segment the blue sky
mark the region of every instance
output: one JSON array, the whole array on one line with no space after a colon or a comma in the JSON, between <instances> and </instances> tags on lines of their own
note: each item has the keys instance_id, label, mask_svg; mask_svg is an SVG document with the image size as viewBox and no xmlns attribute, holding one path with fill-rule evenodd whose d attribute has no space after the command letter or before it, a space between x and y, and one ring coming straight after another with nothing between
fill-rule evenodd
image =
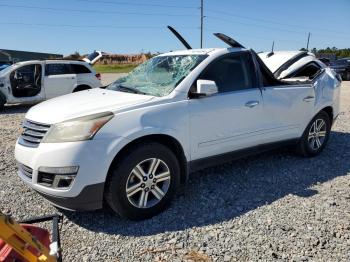
<instances>
[{"instance_id":1,"label":"blue sky","mask_svg":"<svg viewBox=\"0 0 350 262\"><path fill-rule=\"evenodd\" d=\"M172 24L184 36L193 47L199 47L200 33L199 27L200 21L200 14L199 10L200 0L150 0L146 1L136 0L62 0L58 1L40 0L0 0L0 22L2 35L0 43L0 48L69 54L75 51L82 53L88 53L96 49L116 53L135 53L143 51L162 52L184 48L165 27ZM311 32L310 47L322 48L335 46L339 48L350 48L350 0L294 0L290 1L274 0L204 0L204 47L226 46L212 35L214 31L228 34L247 47L251 47L257 51L269 50L274 39L276 50L294 50L306 46L308 32Z\"/></svg>"}]
</instances>

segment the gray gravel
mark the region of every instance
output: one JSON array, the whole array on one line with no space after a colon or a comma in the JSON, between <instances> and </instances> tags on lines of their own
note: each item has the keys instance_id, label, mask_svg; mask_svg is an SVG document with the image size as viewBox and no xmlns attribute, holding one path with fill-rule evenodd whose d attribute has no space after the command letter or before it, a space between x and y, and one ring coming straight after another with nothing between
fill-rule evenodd
<instances>
[{"instance_id":1,"label":"gray gravel","mask_svg":"<svg viewBox=\"0 0 350 262\"><path fill-rule=\"evenodd\" d=\"M65 261L101 261L105 260L122 261L268 261L274 260L303 261L350 261L350 82L343 84L341 114L333 130L328 146L320 156L310 159L301 158L285 149L254 156L193 174L184 195L179 195L172 204L169 209L156 217L143 222L133 222L122 220L107 211L86 212L80 213L66 212L62 229L62 242ZM16 175L15 161L13 155L15 141L20 131L20 123L29 107L7 107L0 115L0 209L18 219L59 212L45 200L25 186Z\"/></svg>"}]
</instances>

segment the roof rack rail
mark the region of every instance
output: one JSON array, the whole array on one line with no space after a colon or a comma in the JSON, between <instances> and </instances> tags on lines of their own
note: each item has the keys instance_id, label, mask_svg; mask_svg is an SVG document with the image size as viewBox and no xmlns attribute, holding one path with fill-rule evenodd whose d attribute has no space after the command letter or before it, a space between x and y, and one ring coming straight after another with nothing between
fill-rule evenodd
<instances>
[{"instance_id":1,"label":"roof rack rail","mask_svg":"<svg viewBox=\"0 0 350 262\"><path fill-rule=\"evenodd\" d=\"M188 43L174 28L170 26L167 26L167 27L178 39L187 49L192 49L192 48Z\"/></svg>"},{"instance_id":2,"label":"roof rack rail","mask_svg":"<svg viewBox=\"0 0 350 262\"><path fill-rule=\"evenodd\" d=\"M222 33L214 33L215 36L230 46L234 48L244 48L243 44L242 46L241 44L230 37Z\"/></svg>"}]
</instances>

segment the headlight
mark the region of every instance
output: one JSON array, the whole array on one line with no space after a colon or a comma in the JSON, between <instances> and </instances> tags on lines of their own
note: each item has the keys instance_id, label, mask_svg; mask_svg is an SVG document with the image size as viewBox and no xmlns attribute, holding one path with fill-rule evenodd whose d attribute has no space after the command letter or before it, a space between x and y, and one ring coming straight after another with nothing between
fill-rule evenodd
<instances>
[{"instance_id":1,"label":"headlight","mask_svg":"<svg viewBox=\"0 0 350 262\"><path fill-rule=\"evenodd\" d=\"M113 118L114 114L111 112L102 113L81 117L77 118L52 125L47 133L43 139L42 143L49 143L70 142L87 140L92 139L97 132L111 119Z\"/></svg>"}]
</instances>

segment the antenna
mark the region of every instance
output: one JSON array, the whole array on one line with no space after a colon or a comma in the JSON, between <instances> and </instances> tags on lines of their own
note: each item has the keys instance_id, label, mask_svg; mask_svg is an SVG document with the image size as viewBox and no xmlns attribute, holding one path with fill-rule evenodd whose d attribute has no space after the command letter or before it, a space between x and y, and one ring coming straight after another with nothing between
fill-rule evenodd
<instances>
[{"instance_id":1,"label":"antenna","mask_svg":"<svg viewBox=\"0 0 350 262\"><path fill-rule=\"evenodd\" d=\"M309 31L307 43L306 50L309 51L309 42L311 34Z\"/></svg>"},{"instance_id":2,"label":"antenna","mask_svg":"<svg viewBox=\"0 0 350 262\"><path fill-rule=\"evenodd\" d=\"M272 44L271 52L266 55L267 58L272 56L273 54L274 56L274 40Z\"/></svg>"},{"instance_id":3,"label":"antenna","mask_svg":"<svg viewBox=\"0 0 350 262\"><path fill-rule=\"evenodd\" d=\"M166 27L178 38L178 40L188 49L192 49L192 48L187 42L173 27L169 26Z\"/></svg>"},{"instance_id":4,"label":"antenna","mask_svg":"<svg viewBox=\"0 0 350 262\"><path fill-rule=\"evenodd\" d=\"M271 52L272 54L274 51L274 42L273 40Z\"/></svg>"},{"instance_id":5,"label":"antenna","mask_svg":"<svg viewBox=\"0 0 350 262\"><path fill-rule=\"evenodd\" d=\"M200 25L201 25L200 28L201 32L200 39L200 48L204 47L203 46L203 24L204 14L203 16L204 10L204 5L203 0L201 0L201 4L200 11L201 9Z\"/></svg>"}]
</instances>

